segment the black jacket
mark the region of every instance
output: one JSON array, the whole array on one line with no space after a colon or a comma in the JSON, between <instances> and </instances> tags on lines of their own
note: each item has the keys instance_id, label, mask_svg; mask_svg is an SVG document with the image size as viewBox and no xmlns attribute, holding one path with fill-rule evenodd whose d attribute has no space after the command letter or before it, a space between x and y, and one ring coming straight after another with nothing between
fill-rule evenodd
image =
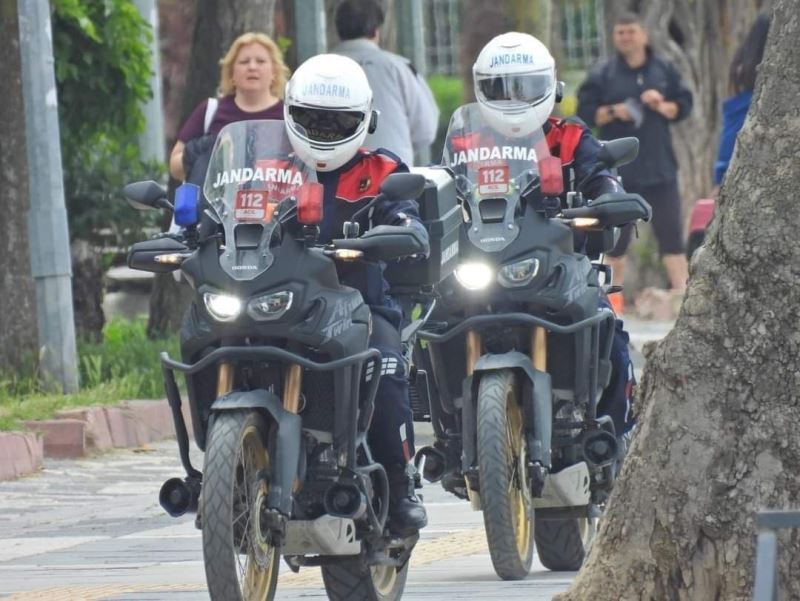
<instances>
[{"instance_id":1,"label":"black jacket","mask_svg":"<svg viewBox=\"0 0 800 601\"><path fill-rule=\"evenodd\" d=\"M692 109L692 94L682 82L676 69L668 62L655 54L648 47L646 63L642 67L631 69L622 56L618 55L595 66L578 91L578 115L591 126L595 125L595 113L600 106L625 102L629 97L637 100L646 89L656 89L669 101L677 102L678 108L677 122L687 116ZM608 140L630 136L639 137L640 147L638 158L619 170L624 186L629 187L652 186L676 181L677 166L672 145L668 119L643 105L644 118L639 129L633 123L615 120L599 128L600 138Z\"/></svg>"},{"instance_id":2,"label":"black jacket","mask_svg":"<svg viewBox=\"0 0 800 601\"><path fill-rule=\"evenodd\" d=\"M378 194L381 182L390 174L408 172L408 167L394 154L384 149L370 151L361 148L353 158L340 168L330 172L317 172L318 181L324 185L323 220L320 226L320 242L326 243L342 237L343 222L351 220L352 215ZM399 308L388 294L389 286L382 274L386 265L381 263L356 262L337 264L341 283L358 289L371 309L380 313L395 325L399 324L401 316ZM359 218L360 232L365 232L371 227L381 225L406 225L417 228L426 240L428 235L420 219L417 200L385 201L376 205Z\"/></svg>"}]
</instances>

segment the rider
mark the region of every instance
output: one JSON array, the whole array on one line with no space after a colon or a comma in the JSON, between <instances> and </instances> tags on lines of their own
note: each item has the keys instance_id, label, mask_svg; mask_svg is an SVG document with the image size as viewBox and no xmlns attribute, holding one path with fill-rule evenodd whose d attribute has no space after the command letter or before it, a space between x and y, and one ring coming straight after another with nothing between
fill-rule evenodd
<instances>
[{"instance_id":1,"label":"rider","mask_svg":"<svg viewBox=\"0 0 800 601\"><path fill-rule=\"evenodd\" d=\"M408 172L408 167L394 154L383 149L368 151L362 147L366 136L376 128L378 115L372 108L372 92L363 69L352 59L338 55L318 55L307 60L295 72L286 86L284 115L288 137L297 156L317 171L317 179L324 187L323 212L319 241L325 243L342 236L343 224L377 195L382 181L391 173ZM383 276L383 266L376 263L355 262L339 265L340 282L359 290L372 311L372 329L370 345L380 350L383 358L374 414L368 433L369 446L375 459L386 468L390 484L389 526L395 533L404 534L415 532L427 524L426 510L415 493L414 469L410 461L414 454L414 434L405 361L402 354L399 326L403 314L388 294L388 286ZM427 234L420 220L416 200L396 202L385 201L362 213L358 220L361 233L376 225L401 225L419 229L427 240Z\"/></svg>"},{"instance_id":2,"label":"rider","mask_svg":"<svg viewBox=\"0 0 800 601\"><path fill-rule=\"evenodd\" d=\"M593 199L605 193L623 191L618 181L605 168L584 181L584 179L597 164L597 153L601 145L578 118L561 119L551 116L555 103L561 100L562 83L556 80L554 59L544 44L529 34L509 32L497 36L487 43L479 54L473 68L474 91L482 117L493 131L486 136L510 138L529 137L538 130L543 130L546 146L541 151L560 158L563 168L563 180L573 188L578 181L580 191L587 199ZM632 394L635 381L627 346L629 338L621 320L617 319L611 353L612 375L598 405L598 413L612 417L618 437L633 426L631 411ZM601 306L611 308L604 294L600 302ZM561 197L561 204L566 207L565 196Z\"/></svg>"}]
</instances>

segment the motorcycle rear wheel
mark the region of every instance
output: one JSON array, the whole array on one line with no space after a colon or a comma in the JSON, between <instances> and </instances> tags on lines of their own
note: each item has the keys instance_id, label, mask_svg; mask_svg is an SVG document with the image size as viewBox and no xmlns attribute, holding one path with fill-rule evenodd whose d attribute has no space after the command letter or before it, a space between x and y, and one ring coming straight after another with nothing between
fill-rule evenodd
<instances>
[{"instance_id":1,"label":"motorcycle rear wheel","mask_svg":"<svg viewBox=\"0 0 800 601\"><path fill-rule=\"evenodd\" d=\"M522 410L517 399L514 374L510 369L486 374L479 383L477 437L481 503L491 559L496 573L504 580L517 580L525 578L530 571L533 555L533 515L531 497L526 468L526 451Z\"/></svg>"},{"instance_id":2,"label":"motorcycle rear wheel","mask_svg":"<svg viewBox=\"0 0 800 601\"><path fill-rule=\"evenodd\" d=\"M269 462L266 442L269 430L263 417L255 411L226 411L215 416L206 450L202 491L203 522L202 533L205 569L210 598L231 601L270 601L274 598L279 568L280 550L264 537L260 525L260 510L268 488L258 473L267 469Z\"/></svg>"},{"instance_id":3,"label":"motorcycle rear wheel","mask_svg":"<svg viewBox=\"0 0 800 601\"><path fill-rule=\"evenodd\" d=\"M328 597L332 601L396 601L401 598L405 587L409 565L408 561L402 568L386 565L367 566L362 556L338 563L322 566L322 577Z\"/></svg>"},{"instance_id":4,"label":"motorcycle rear wheel","mask_svg":"<svg viewBox=\"0 0 800 601\"><path fill-rule=\"evenodd\" d=\"M546 568L553 571L576 571L580 569L584 559L587 546L593 532L588 518L571 518L558 520L535 520L535 542L539 559Z\"/></svg>"}]
</instances>

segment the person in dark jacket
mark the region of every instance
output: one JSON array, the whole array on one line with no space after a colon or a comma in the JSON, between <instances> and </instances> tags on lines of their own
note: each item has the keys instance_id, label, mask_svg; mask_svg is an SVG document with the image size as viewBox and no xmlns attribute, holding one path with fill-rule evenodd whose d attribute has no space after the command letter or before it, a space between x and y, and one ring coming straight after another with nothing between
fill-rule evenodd
<instances>
[{"instance_id":1,"label":"person in dark jacket","mask_svg":"<svg viewBox=\"0 0 800 601\"><path fill-rule=\"evenodd\" d=\"M319 55L309 59L298 68L286 87L285 112L286 130L294 151L303 162L317 171L317 180L324 186L323 213L319 241L325 242L342 237L343 224L378 194L380 185L389 174L409 171L408 167L394 154L384 149L372 151L361 148L366 136L376 125L377 113L372 110L372 92L363 69L352 59L338 55ZM340 281L359 290L372 311L372 334L369 343L381 351L383 358L374 414L367 434L372 456L386 468L390 484L389 528L398 534L407 535L427 525L426 510L415 493L414 469L410 461L414 454L414 433L408 386L407 368L402 354L400 334L401 310L389 296L382 265L359 262L340 268ZM402 225L417 229L427 241L427 233L420 220L416 200L381 202L362 214L359 221L361 233L376 225Z\"/></svg>"},{"instance_id":2,"label":"person in dark jacket","mask_svg":"<svg viewBox=\"0 0 800 601\"><path fill-rule=\"evenodd\" d=\"M594 67L578 92L578 115L591 126L597 126L601 137L608 140L635 135L641 143L638 158L620 169L623 184L628 191L639 193L651 204L653 211L652 224L672 290L679 294L685 292L688 270L684 250L680 195L677 184L677 164L672 146L669 125L686 117L692 109L692 96L673 66L655 53L648 45L648 35L637 15L629 13L618 18L613 30L613 40L618 54ZM624 279L625 253L630 242L632 226L623 229L619 242L608 258L613 269L615 282L622 284ZM619 294L611 296L619 308L623 307Z\"/></svg>"},{"instance_id":3,"label":"person in dark jacket","mask_svg":"<svg viewBox=\"0 0 800 601\"><path fill-rule=\"evenodd\" d=\"M475 132L466 132L462 138L450 136L444 163L451 167L460 150L482 146L487 148L520 146L535 149L537 157L549 155L559 157L563 167L563 181L575 185L580 183L580 190L590 201L605 193L625 191L606 168L587 178L598 162L597 154L601 146L580 119L558 119L550 115L560 96L560 85L556 78L554 60L546 46L529 34L509 32L492 39L482 50L473 67L473 77L478 108L486 126ZM611 355L612 367L611 381L604 391L598 406L598 413L612 417L618 437L627 433L633 426L632 402L635 380L628 349L629 336L619 318L615 324ZM600 307L609 307L607 299L601 296ZM567 205L565 195L561 199L562 207Z\"/></svg>"}]
</instances>

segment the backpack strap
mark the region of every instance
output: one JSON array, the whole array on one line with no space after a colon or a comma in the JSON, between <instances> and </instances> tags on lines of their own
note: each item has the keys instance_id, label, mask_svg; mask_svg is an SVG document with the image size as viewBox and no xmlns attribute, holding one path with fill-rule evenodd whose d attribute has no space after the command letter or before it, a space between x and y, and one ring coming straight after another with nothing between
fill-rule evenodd
<instances>
[{"instance_id":1,"label":"backpack strap","mask_svg":"<svg viewBox=\"0 0 800 601\"><path fill-rule=\"evenodd\" d=\"M204 124L203 133L207 134L216 112L219 104L218 98L214 97L209 97L207 101L206 111L204 117Z\"/></svg>"}]
</instances>

